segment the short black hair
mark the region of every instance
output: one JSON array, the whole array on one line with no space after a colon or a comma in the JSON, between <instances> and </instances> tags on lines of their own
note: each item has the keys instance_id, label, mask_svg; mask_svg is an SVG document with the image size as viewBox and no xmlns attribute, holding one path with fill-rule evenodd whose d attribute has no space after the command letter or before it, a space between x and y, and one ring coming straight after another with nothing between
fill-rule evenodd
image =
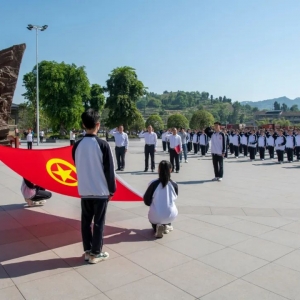
<instances>
[{"instance_id":1,"label":"short black hair","mask_svg":"<svg viewBox=\"0 0 300 300\"><path fill-rule=\"evenodd\" d=\"M213 123L216 125L221 125L221 123L217 121L218 122Z\"/></svg>"},{"instance_id":2,"label":"short black hair","mask_svg":"<svg viewBox=\"0 0 300 300\"><path fill-rule=\"evenodd\" d=\"M85 128L88 129L93 129L96 127L96 123L100 122L100 116L98 111L94 111L96 110L90 108L81 115L82 122Z\"/></svg>"}]
</instances>

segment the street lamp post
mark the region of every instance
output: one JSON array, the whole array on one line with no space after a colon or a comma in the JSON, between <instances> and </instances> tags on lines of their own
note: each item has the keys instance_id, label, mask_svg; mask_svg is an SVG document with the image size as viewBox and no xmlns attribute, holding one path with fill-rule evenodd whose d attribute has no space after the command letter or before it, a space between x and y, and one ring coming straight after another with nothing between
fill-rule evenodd
<instances>
[{"instance_id":1,"label":"street lamp post","mask_svg":"<svg viewBox=\"0 0 300 300\"><path fill-rule=\"evenodd\" d=\"M41 26L37 25L33 25L29 24L27 27L28 30L36 30L36 112L37 110L36 115L37 133L37 145L39 145L39 137L40 133L39 122L39 81L38 62L38 31L45 31L48 27L48 25Z\"/></svg>"}]
</instances>

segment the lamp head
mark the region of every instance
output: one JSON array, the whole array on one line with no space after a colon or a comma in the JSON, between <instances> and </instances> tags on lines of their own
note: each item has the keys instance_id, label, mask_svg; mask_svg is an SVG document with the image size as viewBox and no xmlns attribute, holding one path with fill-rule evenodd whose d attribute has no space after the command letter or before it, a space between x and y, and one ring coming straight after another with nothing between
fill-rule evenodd
<instances>
[{"instance_id":1,"label":"lamp head","mask_svg":"<svg viewBox=\"0 0 300 300\"><path fill-rule=\"evenodd\" d=\"M48 25L44 25L44 27L43 25L41 31L45 31L48 27Z\"/></svg>"},{"instance_id":2,"label":"lamp head","mask_svg":"<svg viewBox=\"0 0 300 300\"><path fill-rule=\"evenodd\" d=\"M32 30L33 29L33 25L29 24L28 24L27 28L28 30Z\"/></svg>"}]
</instances>

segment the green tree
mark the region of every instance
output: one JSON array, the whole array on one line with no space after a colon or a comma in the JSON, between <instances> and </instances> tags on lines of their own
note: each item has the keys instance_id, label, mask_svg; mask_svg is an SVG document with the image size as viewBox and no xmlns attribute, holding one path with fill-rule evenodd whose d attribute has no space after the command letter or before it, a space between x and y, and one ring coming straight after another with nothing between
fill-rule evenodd
<instances>
[{"instance_id":1,"label":"green tree","mask_svg":"<svg viewBox=\"0 0 300 300\"><path fill-rule=\"evenodd\" d=\"M214 121L214 118L212 114L204 110L197 110L193 115L190 122L190 127L194 129L200 129L213 125Z\"/></svg>"},{"instance_id":2,"label":"green tree","mask_svg":"<svg viewBox=\"0 0 300 300\"><path fill-rule=\"evenodd\" d=\"M145 128L145 122L143 117L141 113L138 113L136 118L134 122L130 125L129 129L130 131L134 131L136 132L140 131Z\"/></svg>"},{"instance_id":3,"label":"green tree","mask_svg":"<svg viewBox=\"0 0 300 300\"><path fill-rule=\"evenodd\" d=\"M84 100L88 95L90 91L89 82L84 67L78 67L73 64L58 63L53 61L42 61L39 65L39 79L40 103L42 109L48 117L51 123L51 127L55 130L60 130L61 134L66 132L73 127L80 127L80 118L81 114L84 110L83 104ZM31 98L34 94L33 83L36 79L36 67L34 67L33 71L24 75L23 81L26 91L24 97L32 102Z\"/></svg>"},{"instance_id":4,"label":"green tree","mask_svg":"<svg viewBox=\"0 0 300 300\"><path fill-rule=\"evenodd\" d=\"M281 110L284 112L288 111L290 109L288 107L284 102L281 107Z\"/></svg>"},{"instance_id":5,"label":"green tree","mask_svg":"<svg viewBox=\"0 0 300 300\"><path fill-rule=\"evenodd\" d=\"M156 131L158 131L164 129L164 124L160 116L156 114L154 114L150 116L149 117L146 121L145 125L147 128L150 124L154 129Z\"/></svg>"},{"instance_id":6,"label":"green tree","mask_svg":"<svg viewBox=\"0 0 300 300\"><path fill-rule=\"evenodd\" d=\"M290 121L285 119L286 118L279 118L281 119L276 119L272 121L277 125L281 126L282 127L286 127L291 126L291 122Z\"/></svg>"},{"instance_id":7,"label":"green tree","mask_svg":"<svg viewBox=\"0 0 300 300\"><path fill-rule=\"evenodd\" d=\"M149 99L149 100L147 104L147 108L148 107L156 108L161 106L162 104L160 100L158 99L153 98Z\"/></svg>"},{"instance_id":8,"label":"green tree","mask_svg":"<svg viewBox=\"0 0 300 300\"><path fill-rule=\"evenodd\" d=\"M188 120L184 115L177 113L168 117L167 123L167 127L170 128L174 127L177 128L181 127L184 128L188 128L189 124Z\"/></svg>"},{"instance_id":9,"label":"green tree","mask_svg":"<svg viewBox=\"0 0 300 300\"><path fill-rule=\"evenodd\" d=\"M90 103L90 107L97 111L101 113L102 109L103 110L105 103L104 89L98 84L92 84L90 91L90 97L89 101Z\"/></svg>"},{"instance_id":10,"label":"green tree","mask_svg":"<svg viewBox=\"0 0 300 300\"><path fill-rule=\"evenodd\" d=\"M298 105L296 104L295 104L291 106L290 111L297 112L299 111Z\"/></svg>"},{"instance_id":11,"label":"green tree","mask_svg":"<svg viewBox=\"0 0 300 300\"><path fill-rule=\"evenodd\" d=\"M279 104L276 100L274 103L274 110L280 110L280 102Z\"/></svg>"},{"instance_id":12,"label":"green tree","mask_svg":"<svg viewBox=\"0 0 300 300\"><path fill-rule=\"evenodd\" d=\"M114 69L109 75L109 79L106 81L107 85L105 90L108 94L105 107L109 109L109 113L108 117L106 121L107 125L112 128L122 123L126 129L132 124L133 124L138 117L138 111L136 107L136 103L145 93L145 88L142 82L138 80L137 75L134 68L126 66Z\"/></svg>"}]
</instances>

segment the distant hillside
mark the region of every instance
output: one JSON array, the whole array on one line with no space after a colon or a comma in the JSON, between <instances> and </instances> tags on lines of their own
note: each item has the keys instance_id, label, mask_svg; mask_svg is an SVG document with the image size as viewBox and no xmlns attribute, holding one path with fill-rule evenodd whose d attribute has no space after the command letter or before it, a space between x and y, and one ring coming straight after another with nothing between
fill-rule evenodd
<instances>
[{"instance_id":1,"label":"distant hillside","mask_svg":"<svg viewBox=\"0 0 300 300\"><path fill-rule=\"evenodd\" d=\"M263 100L255 102L249 101L244 101L240 103L243 105L249 104L251 107L256 107L260 110L267 109L269 110L274 109L274 102L276 101L281 104L285 103L289 108L293 105L297 104L300 108L300 97L296 98L293 100L284 96L282 97L272 99L264 100Z\"/></svg>"}]
</instances>

